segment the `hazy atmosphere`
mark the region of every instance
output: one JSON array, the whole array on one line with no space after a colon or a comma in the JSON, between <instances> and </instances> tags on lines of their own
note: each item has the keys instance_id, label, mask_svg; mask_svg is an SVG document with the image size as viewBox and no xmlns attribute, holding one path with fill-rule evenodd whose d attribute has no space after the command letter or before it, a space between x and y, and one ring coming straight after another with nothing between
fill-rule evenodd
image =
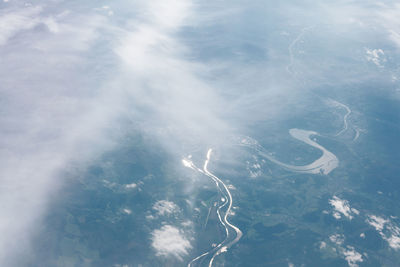
<instances>
[{"instance_id":1,"label":"hazy atmosphere","mask_svg":"<svg viewBox=\"0 0 400 267\"><path fill-rule=\"evenodd\" d=\"M400 166L400 5L394 1L345 0L329 1L156 0L106 1L36 1L0 0L0 266L101 266L124 267L167 266L351 266L400 266Z\"/></svg>"}]
</instances>

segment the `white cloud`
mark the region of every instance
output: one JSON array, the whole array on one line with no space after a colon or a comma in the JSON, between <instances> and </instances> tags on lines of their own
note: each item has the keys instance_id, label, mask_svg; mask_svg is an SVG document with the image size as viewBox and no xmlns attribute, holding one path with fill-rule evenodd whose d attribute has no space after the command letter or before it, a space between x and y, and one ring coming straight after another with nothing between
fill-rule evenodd
<instances>
[{"instance_id":1,"label":"white cloud","mask_svg":"<svg viewBox=\"0 0 400 267\"><path fill-rule=\"evenodd\" d=\"M31 7L33 8L28 8L16 11L10 10L6 13L0 13L0 46L5 44L8 40L10 38L20 31L30 29L36 26L41 21L38 15L41 11L41 7Z\"/></svg>"},{"instance_id":2,"label":"white cloud","mask_svg":"<svg viewBox=\"0 0 400 267\"><path fill-rule=\"evenodd\" d=\"M156 255L163 257L168 257L172 256L176 258L182 262L184 256L188 255L188 252L192 247L189 240L184 236L183 232L176 228L170 225L164 225L159 229L152 231L152 246L156 251Z\"/></svg>"},{"instance_id":3,"label":"white cloud","mask_svg":"<svg viewBox=\"0 0 400 267\"><path fill-rule=\"evenodd\" d=\"M129 215L133 212L129 209L127 208L124 208L123 211L125 213L128 215Z\"/></svg>"},{"instance_id":4,"label":"white cloud","mask_svg":"<svg viewBox=\"0 0 400 267\"><path fill-rule=\"evenodd\" d=\"M359 211L357 209L351 208L347 200L343 200L339 198L336 196L334 196L329 202L334 209L333 215L336 219L340 219L342 215L351 220L352 218L353 220L354 215L359 215Z\"/></svg>"},{"instance_id":5,"label":"white cloud","mask_svg":"<svg viewBox=\"0 0 400 267\"><path fill-rule=\"evenodd\" d=\"M392 29L390 31L389 29L389 34L390 38L396 45L400 47L400 33Z\"/></svg>"},{"instance_id":6,"label":"white cloud","mask_svg":"<svg viewBox=\"0 0 400 267\"><path fill-rule=\"evenodd\" d=\"M152 215L146 215L146 219L148 220L152 220L156 218Z\"/></svg>"},{"instance_id":7,"label":"white cloud","mask_svg":"<svg viewBox=\"0 0 400 267\"><path fill-rule=\"evenodd\" d=\"M363 258L361 254L356 251L355 251L354 247L350 246L347 246L347 248L343 250L343 254L345 257L345 259L350 267L355 267L359 266L357 263L363 262Z\"/></svg>"},{"instance_id":8,"label":"white cloud","mask_svg":"<svg viewBox=\"0 0 400 267\"><path fill-rule=\"evenodd\" d=\"M396 250L400 249L400 228L391 221L375 215L369 215L366 221L369 225L373 226L375 229L380 235L388 244L392 249Z\"/></svg>"},{"instance_id":9,"label":"white cloud","mask_svg":"<svg viewBox=\"0 0 400 267\"><path fill-rule=\"evenodd\" d=\"M153 209L160 215L162 215L162 216L171 214L176 213L179 211L179 207L174 203L170 201L164 200L160 200L162 201L158 201L153 205Z\"/></svg>"},{"instance_id":10,"label":"white cloud","mask_svg":"<svg viewBox=\"0 0 400 267\"><path fill-rule=\"evenodd\" d=\"M343 244L345 239L343 235L337 234L333 234L335 235L332 235L329 237L330 241L336 244L337 245L341 245Z\"/></svg>"},{"instance_id":11,"label":"white cloud","mask_svg":"<svg viewBox=\"0 0 400 267\"><path fill-rule=\"evenodd\" d=\"M37 26L41 24L46 26L48 30L52 33L58 33L60 29L60 26L54 17L41 15L43 8L39 6L29 6L26 8L15 10L14 9L4 10L5 12L0 12L0 46L5 45L9 39L21 32L31 30Z\"/></svg>"},{"instance_id":12,"label":"white cloud","mask_svg":"<svg viewBox=\"0 0 400 267\"><path fill-rule=\"evenodd\" d=\"M400 237L399 228L397 228L393 234L392 232L392 235L386 239L390 247L396 250L400 249Z\"/></svg>"},{"instance_id":13,"label":"white cloud","mask_svg":"<svg viewBox=\"0 0 400 267\"><path fill-rule=\"evenodd\" d=\"M125 187L127 189L133 189L137 187L137 184L136 183L132 183L130 184L126 184Z\"/></svg>"},{"instance_id":14,"label":"white cloud","mask_svg":"<svg viewBox=\"0 0 400 267\"><path fill-rule=\"evenodd\" d=\"M50 17L46 18L45 17L42 21L42 23L46 25L50 32L54 33L58 33L60 31L59 26L59 25L55 20L54 18Z\"/></svg>"},{"instance_id":15,"label":"white cloud","mask_svg":"<svg viewBox=\"0 0 400 267\"><path fill-rule=\"evenodd\" d=\"M251 178L256 178L262 175L262 172L261 165L256 157L253 157L254 162L246 161L246 168L249 173L249 174Z\"/></svg>"},{"instance_id":16,"label":"white cloud","mask_svg":"<svg viewBox=\"0 0 400 267\"><path fill-rule=\"evenodd\" d=\"M346 246L344 245L345 241L345 236L341 234L334 234L329 237L330 241L336 246L336 250L339 254L339 255L345 259L350 267L357 267L359 262L363 262L363 255L356 251L354 247L348 245ZM326 247L326 243L322 242L320 246L320 249L325 249Z\"/></svg>"},{"instance_id":17,"label":"white cloud","mask_svg":"<svg viewBox=\"0 0 400 267\"><path fill-rule=\"evenodd\" d=\"M192 226L194 225L192 221L185 221L181 223L182 226L186 228L194 227Z\"/></svg>"},{"instance_id":18,"label":"white cloud","mask_svg":"<svg viewBox=\"0 0 400 267\"><path fill-rule=\"evenodd\" d=\"M382 32L387 35L388 40L392 41L396 46L400 48L400 23L398 19L400 8L400 4L395 1L386 1L386 3L375 1L377 2L365 2L365 5L347 1L343 1L344 5L340 6L340 10L334 10L330 12L344 21L343 16L351 17L350 21L355 22L361 27L365 28L370 31L377 31Z\"/></svg>"},{"instance_id":19,"label":"white cloud","mask_svg":"<svg viewBox=\"0 0 400 267\"><path fill-rule=\"evenodd\" d=\"M113 136L105 133L104 129L110 126L110 120L116 113L104 105L102 108L94 103L110 103L111 98L98 91L92 91L92 98L83 97L90 89L80 85L85 79L74 63L85 63L80 54L87 52L96 36L94 33L102 24L96 17L88 16L82 21L76 20L76 15L65 16L65 28L59 30L60 35L55 36L52 32L33 29L45 21L41 15L43 8L31 7L20 7L17 11L9 8L6 15L0 14L0 55L2 62L0 69L0 77L2 84L0 91L1 106L0 111L0 159L2 163L0 169L0 201L3 207L0 216L0 266L21 266L14 261L24 260L17 253L29 252L32 235L37 233L36 229L42 223L41 219L54 195L63 183L63 173L73 166L84 164L95 155L112 146L114 141ZM8 40L18 34L11 44ZM81 23L87 20L92 23ZM91 75L89 70L85 75ZM50 19L46 24L51 25Z\"/></svg>"},{"instance_id":20,"label":"white cloud","mask_svg":"<svg viewBox=\"0 0 400 267\"><path fill-rule=\"evenodd\" d=\"M174 29L180 26L184 23L185 18L190 15L191 7L192 4L190 0L170 0L166 1L162 0L154 0L149 4L150 16L151 23L157 25L155 26L163 28Z\"/></svg>"},{"instance_id":21,"label":"white cloud","mask_svg":"<svg viewBox=\"0 0 400 267\"><path fill-rule=\"evenodd\" d=\"M385 223L386 225L389 221L381 217L373 215L369 215L371 216L368 216L367 222L372 226L378 231L380 232L381 231L384 229Z\"/></svg>"},{"instance_id":22,"label":"white cloud","mask_svg":"<svg viewBox=\"0 0 400 267\"><path fill-rule=\"evenodd\" d=\"M387 3L389 4L385 4L381 5L381 7L377 9L377 14L378 22L386 31L388 35L388 38L396 45L400 48L400 23L398 19L399 14L400 10L400 4L396 3L392 4Z\"/></svg>"},{"instance_id":23,"label":"white cloud","mask_svg":"<svg viewBox=\"0 0 400 267\"><path fill-rule=\"evenodd\" d=\"M334 218L338 220L341 219L341 214L338 212L333 212L333 214L332 214Z\"/></svg>"},{"instance_id":24,"label":"white cloud","mask_svg":"<svg viewBox=\"0 0 400 267\"><path fill-rule=\"evenodd\" d=\"M221 119L224 102L221 97L217 94L217 90L200 78L202 74L206 73L206 68L202 65L186 59L189 51L176 37L177 29L185 25L185 19L190 12L190 1L176 0L168 1L151 1L148 7L143 13L149 14L143 22L136 23L134 29L126 31L114 48L114 52L119 58L122 64L121 71L125 80L118 81L129 93L129 97L135 101L133 107L138 109L132 111L135 121L146 134L154 135L169 149L173 151L183 143L190 142L195 139L201 143L215 142L222 137L221 133L227 134L229 130L228 124ZM165 5L169 5L164 12ZM150 18L157 18L151 22Z\"/></svg>"},{"instance_id":25,"label":"white cloud","mask_svg":"<svg viewBox=\"0 0 400 267\"><path fill-rule=\"evenodd\" d=\"M374 63L377 66L381 68L383 67L382 63L386 62L385 54L383 50L381 49L370 49L366 48L367 60Z\"/></svg>"}]
</instances>

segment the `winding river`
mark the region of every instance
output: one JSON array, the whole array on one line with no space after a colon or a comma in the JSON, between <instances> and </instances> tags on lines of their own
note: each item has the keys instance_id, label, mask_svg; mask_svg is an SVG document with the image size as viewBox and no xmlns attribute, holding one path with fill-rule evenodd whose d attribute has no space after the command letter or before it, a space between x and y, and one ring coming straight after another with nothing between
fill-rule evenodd
<instances>
[{"instance_id":1,"label":"winding river","mask_svg":"<svg viewBox=\"0 0 400 267\"><path fill-rule=\"evenodd\" d=\"M253 139L249 137L242 139L241 144L247 146L251 146L257 151L259 155L280 166L288 170L296 172L316 174L322 174L327 175L339 165L339 161L335 155L322 146L311 139L311 136L316 135L320 135L316 132L299 129L294 128L289 130L290 135L294 138L305 143L314 147L322 151L322 156L309 164L300 166L292 165L284 163L276 159L265 150L258 142Z\"/></svg>"},{"instance_id":2,"label":"winding river","mask_svg":"<svg viewBox=\"0 0 400 267\"><path fill-rule=\"evenodd\" d=\"M190 261L188 267L196 266L198 264L206 257L209 257L208 266L211 267L214 261L217 256L225 252L227 252L230 247L239 241L242 236L241 230L237 227L229 222L228 217L232 208L233 199L229 189L223 181L208 170L208 165L210 161L212 153L212 149L209 149L207 153L207 157L204 164L203 169L201 169L195 166L191 160L185 159L182 161L185 166L195 170L211 178L215 183L218 189L222 196L222 203L218 206L217 211L218 219L222 226L224 227L226 236L224 240L213 248Z\"/></svg>"}]
</instances>

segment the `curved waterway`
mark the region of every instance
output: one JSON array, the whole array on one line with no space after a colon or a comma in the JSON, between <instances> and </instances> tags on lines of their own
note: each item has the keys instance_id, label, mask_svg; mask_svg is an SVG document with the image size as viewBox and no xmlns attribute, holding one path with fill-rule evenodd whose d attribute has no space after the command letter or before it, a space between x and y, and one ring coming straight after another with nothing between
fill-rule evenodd
<instances>
[{"instance_id":1,"label":"curved waterway","mask_svg":"<svg viewBox=\"0 0 400 267\"><path fill-rule=\"evenodd\" d=\"M342 108L346 110L346 113L343 118L343 128L334 136L338 136L344 133L348 128L348 118L352 112L350 108L346 105L337 101L330 99L331 105L332 103L335 107L339 107Z\"/></svg>"},{"instance_id":2,"label":"curved waterway","mask_svg":"<svg viewBox=\"0 0 400 267\"><path fill-rule=\"evenodd\" d=\"M296 172L316 174L322 174L327 175L339 165L339 161L335 155L319 144L311 139L311 136L316 135L320 135L316 132L299 129L293 129L289 130L290 135L294 138L318 149L322 151L322 156L309 164L300 166L292 165L284 163L276 159L261 146L255 140L248 137L242 140L240 144L253 147L258 153L259 155L280 166L288 170Z\"/></svg>"},{"instance_id":3,"label":"curved waterway","mask_svg":"<svg viewBox=\"0 0 400 267\"><path fill-rule=\"evenodd\" d=\"M237 227L229 222L228 217L232 208L233 199L229 189L223 181L208 170L208 164L209 164L212 152L212 149L209 149L207 153L207 157L204 164L203 169L196 167L193 162L188 159L182 160L184 166L188 167L201 173L211 178L215 183L222 196L222 203L218 206L217 211L218 218L220 223L224 227L226 235L225 239L220 243L210 250L200 255L189 262L188 267L197 266L201 264L205 259L208 259L208 266L211 267L216 257L221 254L228 251L230 247L239 241L242 236L241 230Z\"/></svg>"},{"instance_id":4,"label":"curved waterway","mask_svg":"<svg viewBox=\"0 0 400 267\"><path fill-rule=\"evenodd\" d=\"M308 27L306 27L302 29L300 33L290 44L288 48L290 61L286 68L286 71L293 76L296 74L293 72L294 58L294 54L293 49L296 45L303 37L306 33L308 31L312 29L314 27L312 26Z\"/></svg>"}]
</instances>

